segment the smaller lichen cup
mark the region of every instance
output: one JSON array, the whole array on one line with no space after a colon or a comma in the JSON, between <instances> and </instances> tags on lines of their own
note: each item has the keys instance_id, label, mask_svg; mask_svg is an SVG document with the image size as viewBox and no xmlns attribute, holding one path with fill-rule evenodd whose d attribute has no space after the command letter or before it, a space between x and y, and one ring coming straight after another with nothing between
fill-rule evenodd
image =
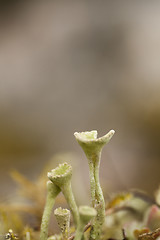
<instances>
[{"instance_id":1,"label":"smaller lichen cup","mask_svg":"<svg viewBox=\"0 0 160 240\"><path fill-rule=\"evenodd\" d=\"M80 206L79 209L79 213L80 219L77 227L76 234L74 240L80 240L82 239L85 226L92 218L96 217L97 213L97 212L94 208L87 206Z\"/></svg>"},{"instance_id":2,"label":"smaller lichen cup","mask_svg":"<svg viewBox=\"0 0 160 240\"><path fill-rule=\"evenodd\" d=\"M52 170L48 174L48 178L61 189L62 192L65 197L68 204L70 208L76 225L78 224L79 219L79 215L77 206L75 200L72 190L71 186L72 168L72 166L67 163L62 163L64 164L58 164L60 165L56 168Z\"/></svg>"},{"instance_id":3,"label":"smaller lichen cup","mask_svg":"<svg viewBox=\"0 0 160 240\"><path fill-rule=\"evenodd\" d=\"M70 231L70 211L67 209L63 209L60 207L58 208L56 208L54 212L54 214L56 218L58 224L61 230L63 238L63 240L68 240L69 235Z\"/></svg>"}]
</instances>

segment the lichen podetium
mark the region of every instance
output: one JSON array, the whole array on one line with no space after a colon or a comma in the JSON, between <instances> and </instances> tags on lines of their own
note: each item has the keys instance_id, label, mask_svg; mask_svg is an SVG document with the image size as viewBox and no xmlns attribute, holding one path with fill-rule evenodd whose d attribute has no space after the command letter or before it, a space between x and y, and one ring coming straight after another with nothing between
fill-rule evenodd
<instances>
[{"instance_id":1,"label":"lichen podetium","mask_svg":"<svg viewBox=\"0 0 160 240\"><path fill-rule=\"evenodd\" d=\"M49 222L52 211L53 205L54 207L55 200L57 196L60 192L61 191L60 188L50 181L48 181L47 184L47 197L45 207L42 218L41 229L40 236L40 240L47 240L48 236L48 230Z\"/></svg>"},{"instance_id":2,"label":"lichen podetium","mask_svg":"<svg viewBox=\"0 0 160 240\"><path fill-rule=\"evenodd\" d=\"M104 145L108 143L116 131L112 130L107 133L107 134L100 138L97 138L97 131L90 131L78 133L78 132L74 133L75 137L77 141L80 145L85 153L86 156L88 160L89 165L90 177L91 193L92 203L92 207L94 207L97 211L97 215L94 220L93 222L93 226L90 239L99 239L105 219L105 203L102 190L100 185L99 176L99 171L101 155L102 149Z\"/></svg>"}]
</instances>

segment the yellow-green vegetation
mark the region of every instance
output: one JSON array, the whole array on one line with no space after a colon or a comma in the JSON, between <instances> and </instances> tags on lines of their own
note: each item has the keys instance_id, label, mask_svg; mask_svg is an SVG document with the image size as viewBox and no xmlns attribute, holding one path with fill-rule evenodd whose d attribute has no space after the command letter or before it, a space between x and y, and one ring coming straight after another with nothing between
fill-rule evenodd
<instances>
[{"instance_id":1,"label":"yellow-green vegetation","mask_svg":"<svg viewBox=\"0 0 160 240\"><path fill-rule=\"evenodd\" d=\"M16 171L12 171L11 176L19 185L20 189L19 193L23 196L26 201L20 202L14 200L9 203L0 203L0 234L4 239L15 240L19 239L26 240L82 240L107 240L111 239L118 240L156 240L160 235L160 188L156 191L155 198L151 198L144 192L136 190L111 194L110 198L104 200L103 192L101 188L99 177L99 171L102 149L110 140L114 134L114 130L110 130L104 137L97 138L97 131L84 132L75 134L76 139L82 148L88 160L89 167L90 183L91 206L77 206L72 188L72 164L67 160L71 160L72 156L67 154L63 154L55 157L48 165L36 181L32 182ZM53 168L55 162L59 163L57 167ZM60 229L56 229L56 220ZM67 204L69 209L63 208ZM59 194L61 192L64 194Z\"/></svg>"}]
</instances>

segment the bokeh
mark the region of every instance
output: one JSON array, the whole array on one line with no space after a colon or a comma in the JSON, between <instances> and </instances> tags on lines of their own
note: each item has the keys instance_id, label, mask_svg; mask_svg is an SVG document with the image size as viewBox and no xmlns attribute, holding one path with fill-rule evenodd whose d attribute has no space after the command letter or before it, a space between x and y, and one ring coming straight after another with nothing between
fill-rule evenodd
<instances>
[{"instance_id":1,"label":"bokeh","mask_svg":"<svg viewBox=\"0 0 160 240\"><path fill-rule=\"evenodd\" d=\"M82 170L82 177L88 181L88 167L84 154L76 142L73 135L74 131L81 131L97 129L100 137L112 128L117 132L103 152L101 166L101 181L106 191L112 192L134 188L143 189L152 195L160 182L160 70L160 2L155 1L25 1L1 1L0 14L0 167L0 191L4 197L14 190L14 185L9 175L10 169L16 169L31 179L36 178L49 159L56 153L75 152L80 160L74 171Z\"/></svg>"}]
</instances>

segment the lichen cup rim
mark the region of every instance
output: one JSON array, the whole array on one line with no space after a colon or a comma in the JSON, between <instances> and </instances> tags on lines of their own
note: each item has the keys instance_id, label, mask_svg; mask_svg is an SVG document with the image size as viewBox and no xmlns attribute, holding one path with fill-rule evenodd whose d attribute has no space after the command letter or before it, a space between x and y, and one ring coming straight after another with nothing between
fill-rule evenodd
<instances>
[{"instance_id":1,"label":"lichen cup rim","mask_svg":"<svg viewBox=\"0 0 160 240\"><path fill-rule=\"evenodd\" d=\"M80 216L86 216L91 217L91 218L96 216L97 215L97 211L92 207L88 206L83 205L85 206L80 206L79 209Z\"/></svg>"},{"instance_id":2,"label":"lichen cup rim","mask_svg":"<svg viewBox=\"0 0 160 240\"><path fill-rule=\"evenodd\" d=\"M112 131L111 129L108 133L101 137L97 138L98 134L99 133L95 130L82 132L75 132L74 135L77 141L84 143L87 143L85 144L89 143L104 142L109 141L111 139L115 132L116 131L112 129Z\"/></svg>"},{"instance_id":3,"label":"lichen cup rim","mask_svg":"<svg viewBox=\"0 0 160 240\"><path fill-rule=\"evenodd\" d=\"M51 170L47 175L50 180L59 186L60 186L66 182L66 181L71 180L72 174L72 166L65 162L66 163L59 164L56 168Z\"/></svg>"},{"instance_id":4,"label":"lichen cup rim","mask_svg":"<svg viewBox=\"0 0 160 240\"><path fill-rule=\"evenodd\" d=\"M55 215L63 216L66 215L66 216L70 214L70 211L68 209L60 207L59 207L55 209L54 212Z\"/></svg>"}]
</instances>

